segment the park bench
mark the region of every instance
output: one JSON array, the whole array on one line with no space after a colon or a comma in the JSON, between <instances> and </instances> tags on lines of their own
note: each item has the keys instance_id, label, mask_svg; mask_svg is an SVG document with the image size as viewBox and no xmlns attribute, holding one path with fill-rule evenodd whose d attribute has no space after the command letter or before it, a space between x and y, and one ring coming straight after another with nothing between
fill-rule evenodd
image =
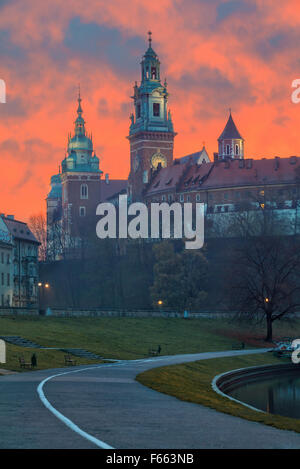
<instances>
[{"instance_id":1,"label":"park bench","mask_svg":"<svg viewBox=\"0 0 300 469\"><path fill-rule=\"evenodd\" d=\"M76 360L72 359L73 358L69 355L64 355L65 363L65 365L76 365Z\"/></svg>"},{"instance_id":2,"label":"park bench","mask_svg":"<svg viewBox=\"0 0 300 469\"><path fill-rule=\"evenodd\" d=\"M279 358L284 357L291 357L292 353L292 351L290 350L275 350L274 352L273 350L273 355Z\"/></svg>"},{"instance_id":3,"label":"park bench","mask_svg":"<svg viewBox=\"0 0 300 469\"><path fill-rule=\"evenodd\" d=\"M21 369L22 368L32 368L32 366L31 362L26 362L24 357L22 355L20 358L19 356L19 361Z\"/></svg>"},{"instance_id":4,"label":"park bench","mask_svg":"<svg viewBox=\"0 0 300 469\"><path fill-rule=\"evenodd\" d=\"M243 342L239 342L241 343L232 344L232 349L235 350L240 350L245 348L245 343Z\"/></svg>"},{"instance_id":5,"label":"park bench","mask_svg":"<svg viewBox=\"0 0 300 469\"><path fill-rule=\"evenodd\" d=\"M157 350L153 349L149 349L148 351L148 355L151 356L156 356L160 355L161 350L160 345Z\"/></svg>"}]
</instances>

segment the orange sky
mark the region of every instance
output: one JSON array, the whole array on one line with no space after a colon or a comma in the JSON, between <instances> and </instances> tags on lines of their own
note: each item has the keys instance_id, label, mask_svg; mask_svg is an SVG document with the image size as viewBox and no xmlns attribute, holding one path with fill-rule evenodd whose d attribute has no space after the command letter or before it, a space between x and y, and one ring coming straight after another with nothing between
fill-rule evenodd
<instances>
[{"instance_id":1,"label":"orange sky","mask_svg":"<svg viewBox=\"0 0 300 469\"><path fill-rule=\"evenodd\" d=\"M299 38L300 6L297 0L274 1L268 0L131 0L127 3L122 0L90 0L85 4L80 0L52 1L20 0L0 0L0 78L5 80L7 88L7 104L0 104L0 211L25 220L31 215L44 210L51 175L56 173L65 153L68 132L72 131L76 113L77 85L81 83L82 104L87 130L93 132L93 140L102 170L113 178L127 178L129 170L129 145L127 140L132 89L135 80L140 81L140 60L147 47L147 30L153 31L153 47L161 60L161 76L167 78L170 95L169 103L177 136L175 142L175 158L201 149L203 140L211 157L217 149L217 139L225 125L230 107L239 130L245 139L245 157L263 157L300 155L299 122L300 104L296 105L291 102L291 82L300 76Z\"/></svg>"}]
</instances>

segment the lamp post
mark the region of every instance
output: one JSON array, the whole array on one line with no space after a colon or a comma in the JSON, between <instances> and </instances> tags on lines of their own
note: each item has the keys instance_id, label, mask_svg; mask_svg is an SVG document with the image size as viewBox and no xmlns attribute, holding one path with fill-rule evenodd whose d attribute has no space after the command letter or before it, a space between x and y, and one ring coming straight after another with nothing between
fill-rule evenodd
<instances>
[{"instance_id":1,"label":"lamp post","mask_svg":"<svg viewBox=\"0 0 300 469\"><path fill-rule=\"evenodd\" d=\"M38 283L39 291L38 289L39 305L39 314L42 315L44 314L44 309L40 307L42 306L44 305L45 291L49 290L50 286L50 284L48 283L44 283L40 282Z\"/></svg>"},{"instance_id":2,"label":"lamp post","mask_svg":"<svg viewBox=\"0 0 300 469\"><path fill-rule=\"evenodd\" d=\"M160 312L162 312L163 301L161 299L157 301L157 304Z\"/></svg>"}]
</instances>

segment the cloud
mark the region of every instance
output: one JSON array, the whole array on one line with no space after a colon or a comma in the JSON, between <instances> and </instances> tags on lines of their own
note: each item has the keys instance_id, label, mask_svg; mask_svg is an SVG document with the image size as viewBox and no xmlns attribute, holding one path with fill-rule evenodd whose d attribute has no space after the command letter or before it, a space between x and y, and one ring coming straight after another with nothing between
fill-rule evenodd
<instances>
[{"instance_id":1,"label":"cloud","mask_svg":"<svg viewBox=\"0 0 300 469\"><path fill-rule=\"evenodd\" d=\"M256 100L255 93L247 77L239 78L235 82L229 79L216 68L212 69L207 67L201 66L195 73L188 75L183 75L177 83L177 85L183 89L187 88L197 93L197 97L203 104L203 110L207 109L207 115L212 117L220 112L224 112L224 108L245 106L245 105L250 103L254 104ZM215 114L211 114L213 110Z\"/></svg>"},{"instance_id":2,"label":"cloud","mask_svg":"<svg viewBox=\"0 0 300 469\"><path fill-rule=\"evenodd\" d=\"M233 15L238 14L246 14L253 13L256 11L256 7L255 3L243 0L233 0L229 1L223 2L221 4L217 6L217 21L221 21Z\"/></svg>"},{"instance_id":3,"label":"cloud","mask_svg":"<svg viewBox=\"0 0 300 469\"><path fill-rule=\"evenodd\" d=\"M139 36L125 37L118 29L109 27L92 22L86 23L82 21L79 17L71 18L65 34L64 45L74 54L80 54L83 60L88 59L97 59L100 63L103 61L122 73L131 73L137 65L137 56L145 47L145 43Z\"/></svg>"}]
</instances>

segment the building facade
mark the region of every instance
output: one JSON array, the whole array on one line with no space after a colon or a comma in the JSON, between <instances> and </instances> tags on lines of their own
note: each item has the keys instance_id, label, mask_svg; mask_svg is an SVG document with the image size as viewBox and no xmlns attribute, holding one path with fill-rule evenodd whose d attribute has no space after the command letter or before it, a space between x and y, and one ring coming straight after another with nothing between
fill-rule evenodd
<instances>
[{"instance_id":1,"label":"building facade","mask_svg":"<svg viewBox=\"0 0 300 469\"><path fill-rule=\"evenodd\" d=\"M68 136L67 156L63 159L61 172L51 177L51 190L47 198L48 248L48 259L60 259L69 244L80 240L87 226L92 226L94 231L97 221L96 208L99 203L109 201L117 205L119 194L127 193L129 203L134 201L155 202L204 203L206 220L210 226L214 226L211 236L223 235L220 228L230 224L234 214L247 212L260 213L272 212L285 226L286 232L300 232L298 220L300 168L300 160L298 156L255 159L245 156L245 142L235 123L230 110L225 127L217 140L218 151L214 153L211 161L205 146L194 153L178 158L174 158L174 141L176 134L168 104L168 88L166 80L162 83L159 58L152 46L151 34L149 34L149 45L142 59L140 83L135 82L133 90L133 109L128 136L130 151L130 170L128 180L110 180L107 174L104 180L99 165L99 160L93 151L93 139L86 132L80 94L78 98L77 116L73 136Z\"/></svg>"},{"instance_id":2,"label":"building facade","mask_svg":"<svg viewBox=\"0 0 300 469\"><path fill-rule=\"evenodd\" d=\"M4 307L8 307L12 306L13 296L13 261L12 263L13 255L13 242L12 237L6 225L0 216L0 306Z\"/></svg>"},{"instance_id":3,"label":"building facade","mask_svg":"<svg viewBox=\"0 0 300 469\"><path fill-rule=\"evenodd\" d=\"M12 215L5 216L1 214L1 224L6 226L8 232L12 243L12 251L7 253L6 259L10 262L6 267L7 272L9 268L10 278L9 285L7 285L11 299L10 306L21 307L30 307L37 306L38 302L38 249L39 243L29 228L26 223L14 219Z\"/></svg>"}]
</instances>

